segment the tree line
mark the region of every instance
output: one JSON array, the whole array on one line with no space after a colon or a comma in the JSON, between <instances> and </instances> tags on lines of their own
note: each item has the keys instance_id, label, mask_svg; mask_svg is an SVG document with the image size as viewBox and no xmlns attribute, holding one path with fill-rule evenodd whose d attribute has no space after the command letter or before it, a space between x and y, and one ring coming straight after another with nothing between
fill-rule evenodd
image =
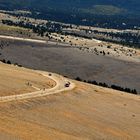
<instances>
[{"instance_id":1,"label":"tree line","mask_svg":"<svg viewBox=\"0 0 140 140\"><path fill-rule=\"evenodd\" d=\"M13 63L9 60L2 59L1 61L0 59L0 62L11 65ZM23 66L17 63L14 63L15 67L16 66L22 67Z\"/></svg>"},{"instance_id":2,"label":"tree line","mask_svg":"<svg viewBox=\"0 0 140 140\"><path fill-rule=\"evenodd\" d=\"M133 45L135 48L139 48L140 46L140 34L138 33L123 32L107 32L95 30L91 31L92 33L93 34L88 34L90 30L86 29L84 30L85 32L85 34L81 34L80 32L70 31L72 32L67 31L63 31L64 28L72 28L72 25L62 25L61 23L57 23L49 21L50 22L38 24L33 24L30 22L20 21L16 22L9 20L2 20L2 23L8 25L13 26L17 26L25 28L30 29L35 33L42 37L44 36L48 36L48 33L58 33L64 35L71 35L77 37L81 37L89 39L95 38L93 39L99 39L99 40L108 42L120 44L126 46L132 47ZM98 35L102 35L102 37L98 37Z\"/></svg>"},{"instance_id":3,"label":"tree line","mask_svg":"<svg viewBox=\"0 0 140 140\"><path fill-rule=\"evenodd\" d=\"M111 88L112 89L121 91L133 94L137 95L138 93L136 89L131 89L126 87L126 88L116 85L112 84L114 85L109 86L108 84L99 82L98 84L98 82L94 80L92 80L94 81L90 80L86 81L88 80L83 80L79 77L76 77L75 80L87 83L99 86L107 88Z\"/></svg>"}]
</instances>

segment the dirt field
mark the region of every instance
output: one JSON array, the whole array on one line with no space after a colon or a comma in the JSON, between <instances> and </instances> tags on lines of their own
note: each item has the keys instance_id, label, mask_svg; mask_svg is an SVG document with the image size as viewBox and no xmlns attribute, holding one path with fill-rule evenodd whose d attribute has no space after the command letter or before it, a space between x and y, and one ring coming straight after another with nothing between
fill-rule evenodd
<instances>
[{"instance_id":1,"label":"dirt field","mask_svg":"<svg viewBox=\"0 0 140 140\"><path fill-rule=\"evenodd\" d=\"M104 56L100 56L74 48L61 46L57 45L44 45L37 43L30 43L18 41L11 41L7 44L11 44L8 46L4 45L0 51L1 52L0 59L4 59L9 60L13 63L17 63L30 68L44 70L62 74L63 75L69 76L71 78L81 77L82 79L89 80L95 80L98 82L104 82L110 85L110 84L114 84L119 85L125 87L133 88L137 89L138 92L140 92L140 64L138 63L130 62L114 59L112 57Z\"/></svg>"},{"instance_id":2,"label":"dirt field","mask_svg":"<svg viewBox=\"0 0 140 140\"><path fill-rule=\"evenodd\" d=\"M20 94L31 92L39 90L43 88L51 88L51 85L55 84L54 81L51 80L47 78L42 76L37 73L27 69L21 68L14 66L7 65L0 63L0 96L4 96Z\"/></svg>"},{"instance_id":3,"label":"dirt field","mask_svg":"<svg viewBox=\"0 0 140 140\"><path fill-rule=\"evenodd\" d=\"M50 35L52 36L52 38L56 40L56 41L61 40L61 42L69 43L70 44L74 47L78 48L82 51L93 53L98 55L106 55L111 57L114 58L127 61L140 62L140 50L138 49L131 48L117 44L110 43L94 39L88 39L80 37L71 36L69 35L67 36L54 33ZM104 54L103 53L104 51Z\"/></svg>"},{"instance_id":4,"label":"dirt field","mask_svg":"<svg viewBox=\"0 0 140 140\"><path fill-rule=\"evenodd\" d=\"M140 140L140 96L130 94L83 83L72 80L74 84L74 88L71 88L69 91L63 90L63 92L57 92L57 94L44 94L47 96L36 96L33 98L26 98L19 100L15 99L10 102L0 102L0 140ZM38 43L0 39L0 59L10 60L13 63L17 63L26 67L38 70L44 70L58 73L73 78L80 77L86 80L95 80L98 82L104 82L110 85L113 84L119 85L123 87L135 88L140 94L140 62L124 61L119 59L115 59L110 56L97 55L87 50L82 51L78 48L56 45L47 45ZM60 84L58 87L54 88L57 82L55 82L49 78L43 76L35 71L11 65L7 65L0 63L0 98L9 95L20 95L46 88L47 90L51 90L51 89L59 91L64 87L66 81L63 78L58 80ZM22 31L24 33L20 37L34 37L30 33ZM11 35L15 34L14 30L20 34L20 30L16 28L10 29ZM2 29L6 27L1 27L0 33L4 33ZM1 14L0 18L2 18L6 15ZM5 35L9 34L8 30Z\"/></svg>"},{"instance_id":5,"label":"dirt field","mask_svg":"<svg viewBox=\"0 0 140 140\"><path fill-rule=\"evenodd\" d=\"M140 134L139 135L140 127L140 97L129 94L119 92L112 90L84 84L76 82L76 88L72 91L62 93L39 98L21 101L17 101L8 103L0 103L0 139L9 140L67 140L104 140L139 140Z\"/></svg>"},{"instance_id":6,"label":"dirt field","mask_svg":"<svg viewBox=\"0 0 140 140\"><path fill-rule=\"evenodd\" d=\"M38 34L33 33L33 31L29 29L13 26L3 25L1 22L2 19L5 19L14 21L18 22L17 21L31 22L33 24L37 24L46 23L49 21L29 18L26 17L26 21L24 17L17 18L17 17L11 15L0 13L0 34L3 35L13 36L20 37L24 37L30 39L34 39L49 40L54 41L58 43L66 43L73 46L73 47L77 47L81 50L87 52L94 53L98 55L106 55L110 57L112 57L116 59L126 60L127 61L140 62L140 49L130 48L117 44L110 43L94 39L89 39L81 37L77 37L69 35L63 35L56 33L50 33L48 38L47 36L42 37L37 35ZM86 36L84 29L96 30L100 31L111 32L125 32L124 30L120 31L121 30L107 29L99 28L82 26L76 27L78 26L72 25L72 29L70 28L62 29L65 31L67 30L68 32L72 30L72 31L79 32L81 36L85 35ZM133 31L126 30L126 31L133 32L140 32L136 30L131 30ZM24 13L26 11L14 11L15 13L22 12ZM62 23L60 23L63 25L66 25ZM12 10L11 12L9 11L11 14Z\"/></svg>"}]
</instances>

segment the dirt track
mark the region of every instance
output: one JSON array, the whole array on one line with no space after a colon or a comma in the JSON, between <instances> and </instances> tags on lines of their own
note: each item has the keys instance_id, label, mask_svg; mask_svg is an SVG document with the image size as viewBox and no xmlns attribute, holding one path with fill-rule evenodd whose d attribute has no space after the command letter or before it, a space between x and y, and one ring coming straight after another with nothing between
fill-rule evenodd
<instances>
[{"instance_id":1,"label":"dirt track","mask_svg":"<svg viewBox=\"0 0 140 140\"><path fill-rule=\"evenodd\" d=\"M2 39L1 37L1 41L7 43L8 41L9 46L4 46L0 51L1 52L0 59L4 59L9 60L13 63L17 63L23 65L21 66L27 67L33 69L38 69L40 70L49 71L73 78L79 77L83 79L84 80L95 80L98 82L106 83L111 86L113 84L126 88L127 87L132 89L136 89L139 94L140 91L140 83L139 85L140 77L140 66L138 62L136 63L134 62L124 61L112 58L112 57L97 55L94 54L89 52L81 51L78 49L74 48L62 43L58 43L49 41L46 43L40 43L39 44L40 40L37 40L33 43L34 39L30 42L31 41L26 41L26 38L19 38L19 40L11 39L4 39L5 37L4 35Z\"/></svg>"},{"instance_id":2,"label":"dirt track","mask_svg":"<svg viewBox=\"0 0 140 140\"><path fill-rule=\"evenodd\" d=\"M12 102L0 103L0 139L5 140L67 140L129 140L139 140L140 134L139 135L140 127L140 101L139 96L130 95L122 92L112 90L77 82L76 83L76 88L72 90L49 96L44 96L37 98L22 100Z\"/></svg>"},{"instance_id":3,"label":"dirt track","mask_svg":"<svg viewBox=\"0 0 140 140\"><path fill-rule=\"evenodd\" d=\"M26 73L26 76L32 79L37 75L38 80L44 79L51 81L55 81L54 87L41 91L25 94L16 95L8 97L3 97L3 102L0 102L0 139L3 140L65 140L107 140L139 140L140 134L139 135L140 127L140 97L122 92L83 83L67 79L57 74L40 71L26 69L4 64L0 64L0 70L3 76L4 72L9 74L9 71L13 79L18 77L21 81L25 79L23 72ZM64 86L68 81L71 83L69 88ZM0 80L4 79L8 81L9 76L4 76ZM19 76L23 74L23 77ZM11 91L9 90L9 96Z\"/></svg>"},{"instance_id":4,"label":"dirt track","mask_svg":"<svg viewBox=\"0 0 140 140\"><path fill-rule=\"evenodd\" d=\"M47 89L40 89L40 91L33 92L29 93L19 94L21 95L16 95L6 96L0 97L0 102L6 102L20 100L26 99L30 99L38 97L40 97L48 95L55 94L61 92L70 90L74 89L75 85L74 83L67 79L59 75L55 74L51 74L51 76L48 75L50 74L46 72L36 71L40 74L55 81L56 83L56 84L53 88ZM69 87L65 87L65 83L66 85L69 81L70 85Z\"/></svg>"},{"instance_id":5,"label":"dirt track","mask_svg":"<svg viewBox=\"0 0 140 140\"><path fill-rule=\"evenodd\" d=\"M37 43L47 44L54 45L59 45L66 46L64 45L71 46L66 43L63 43L51 41L43 40L35 39L31 39L27 38L19 37L10 36L0 35L0 38L3 39L8 39L12 40L23 41Z\"/></svg>"}]
</instances>

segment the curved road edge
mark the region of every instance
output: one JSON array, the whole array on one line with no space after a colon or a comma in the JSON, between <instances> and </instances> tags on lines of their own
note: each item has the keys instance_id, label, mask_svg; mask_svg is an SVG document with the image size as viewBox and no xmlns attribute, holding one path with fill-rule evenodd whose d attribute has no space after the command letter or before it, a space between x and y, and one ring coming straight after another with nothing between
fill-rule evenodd
<instances>
[{"instance_id":1,"label":"curved road edge","mask_svg":"<svg viewBox=\"0 0 140 140\"><path fill-rule=\"evenodd\" d=\"M51 73L51 76L50 73L41 71L37 71L37 73L41 74L43 76L51 79L56 82L56 84L53 88L47 89L42 89L39 91L28 93L21 94L15 95L6 96L0 97L0 103L6 102L17 101L21 100L30 99L34 98L41 97L49 95L56 94L61 92L73 90L75 87L75 83L74 83L70 80L62 76L57 74ZM67 88L66 84L69 83L69 85Z\"/></svg>"}]
</instances>

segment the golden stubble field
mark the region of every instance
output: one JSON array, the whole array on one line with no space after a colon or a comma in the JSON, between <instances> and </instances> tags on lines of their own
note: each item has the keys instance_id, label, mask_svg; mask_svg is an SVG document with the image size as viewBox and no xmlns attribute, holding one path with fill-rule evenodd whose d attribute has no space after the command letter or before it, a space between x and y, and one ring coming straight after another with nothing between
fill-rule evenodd
<instances>
[{"instance_id":1,"label":"golden stubble field","mask_svg":"<svg viewBox=\"0 0 140 140\"><path fill-rule=\"evenodd\" d=\"M87 84L74 81L76 85L75 89L71 91L56 94L32 99L2 103L0 103L0 139L5 140L70 140L133 140L139 140L140 136L140 97L133 95L113 90ZM33 71L27 69L21 68L17 68L2 64L0 65L1 71L4 70L2 75L0 71L1 76L0 81L0 85L4 83L7 85L5 81L1 82L3 80L7 69L7 76L5 76L7 83L10 82L9 75L13 78L19 78L22 86L22 78L35 80L42 78L37 76ZM19 86L14 83L11 87L19 88ZM25 77L20 76L24 72ZM10 84L8 84L9 88L10 90ZM24 89L24 83L22 87Z\"/></svg>"},{"instance_id":2,"label":"golden stubble field","mask_svg":"<svg viewBox=\"0 0 140 140\"><path fill-rule=\"evenodd\" d=\"M0 63L0 96L4 96L11 95L19 94L31 92L44 88L50 88L54 83L55 82L39 74L35 71L29 70L30 69L20 68L16 66L7 65Z\"/></svg>"}]
</instances>

